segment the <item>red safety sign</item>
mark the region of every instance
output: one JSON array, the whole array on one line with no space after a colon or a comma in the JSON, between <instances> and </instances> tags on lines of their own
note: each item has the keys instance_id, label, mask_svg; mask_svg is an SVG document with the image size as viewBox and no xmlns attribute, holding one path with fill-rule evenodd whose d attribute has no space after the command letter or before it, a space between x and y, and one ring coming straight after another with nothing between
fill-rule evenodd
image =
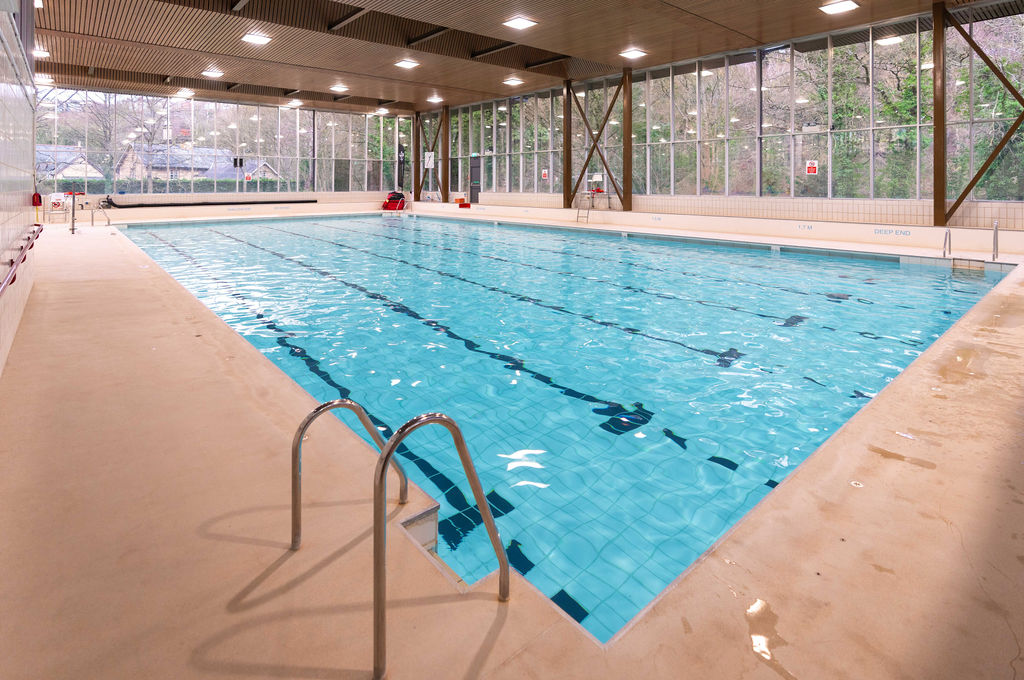
<instances>
[{"instance_id":1,"label":"red safety sign","mask_svg":"<svg viewBox=\"0 0 1024 680\"><path fill-rule=\"evenodd\" d=\"M818 160L808 160L806 163L806 175L818 175Z\"/></svg>"}]
</instances>

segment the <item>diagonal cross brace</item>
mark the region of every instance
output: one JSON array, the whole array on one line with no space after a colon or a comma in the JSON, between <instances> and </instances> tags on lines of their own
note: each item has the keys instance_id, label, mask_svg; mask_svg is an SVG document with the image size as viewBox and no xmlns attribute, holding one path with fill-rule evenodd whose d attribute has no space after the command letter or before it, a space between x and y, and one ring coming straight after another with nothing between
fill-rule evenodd
<instances>
[{"instance_id":1,"label":"diagonal cross brace","mask_svg":"<svg viewBox=\"0 0 1024 680\"><path fill-rule=\"evenodd\" d=\"M586 128L591 142L588 154L583 164L581 172L575 183L572 194L572 200L576 198L581 183L586 174L591 160L595 151L597 152L621 203L622 199L622 191L611 170L606 158L600 148L599 141L606 127L622 88L621 80L615 92L611 99L598 133L595 135L591 126L575 92L570 88L573 100Z\"/></svg>"}]
</instances>

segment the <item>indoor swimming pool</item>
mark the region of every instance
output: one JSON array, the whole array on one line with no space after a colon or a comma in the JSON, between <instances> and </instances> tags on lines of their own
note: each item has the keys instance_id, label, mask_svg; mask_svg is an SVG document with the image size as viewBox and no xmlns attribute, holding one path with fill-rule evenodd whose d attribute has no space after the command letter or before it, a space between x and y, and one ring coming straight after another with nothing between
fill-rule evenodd
<instances>
[{"instance_id":1,"label":"indoor swimming pool","mask_svg":"<svg viewBox=\"0 0 1024 680\"><path fill-rule=\"evenodd\" d=\"M367 215L131 226L125 233L147 254L318 400L348 397L362 404L385 434L423 411L443 411L457 420L467 440L513 566L600 641L608 640L999 281L1001 274L961 274L928 265L901 266L897 257L830 257L819 254L466 221ZM496 569L494 556L447 432L429 427L412 435L398 454L411 479L441 503L438 554L468 583ZM354 417L340 416L365 438Z\"/></svg>"}]
</instances>

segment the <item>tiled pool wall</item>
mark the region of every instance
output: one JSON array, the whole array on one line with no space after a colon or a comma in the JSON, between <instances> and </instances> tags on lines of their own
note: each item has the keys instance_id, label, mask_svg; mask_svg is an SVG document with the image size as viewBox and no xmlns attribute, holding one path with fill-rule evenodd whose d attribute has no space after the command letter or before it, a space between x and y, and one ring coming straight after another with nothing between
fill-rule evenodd
<instances>
[{"instance_id":1,"label":"tiled pool wall","mask_svg":"<svg viewBox=\"0 0 1024 680\"><path fill-rule=\"evenodd\" d=\"M632 197L634 212L771 219L813 219L818 221L849 222L919 226L932 226L934 209L932 200L843 199L722 196L636 196ZM950 226L989 229L999 219L1001 229L1024 230L1024 202L966 201L952 220ZM482 192L480 203L484 205L562 208L562 194L508 193ZM621 204L613 195L607 202L598 198L597 209L621 210Z\"/></svg>"}]
</instances>

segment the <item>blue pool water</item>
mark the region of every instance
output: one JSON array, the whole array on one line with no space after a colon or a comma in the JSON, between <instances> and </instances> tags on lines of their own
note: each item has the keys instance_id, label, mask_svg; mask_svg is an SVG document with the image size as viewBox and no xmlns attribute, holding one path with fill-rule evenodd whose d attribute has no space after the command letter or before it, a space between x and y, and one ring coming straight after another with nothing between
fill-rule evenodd
<instances>
[{"instance_id":1,"label":"blue pool water","mask_svg":"<svg viewBox=\"0 0 1024 680\"><path fill-rule=\"evenodd\" d=\"M166 270L319 400L348 397L362 403L386 432L423 411L442 411L456 418L465 434L514 567L602 641L606 641L992 287L999 276L961 277L935 267L902 268L894 262L669 241L431 219L360 216L133 227L126 233ZM497 566L457 458L444 429L428 428L412 435L399 455L412 480L441 502L439 555L470 583Z\"/></svg>"}]
</instances>

